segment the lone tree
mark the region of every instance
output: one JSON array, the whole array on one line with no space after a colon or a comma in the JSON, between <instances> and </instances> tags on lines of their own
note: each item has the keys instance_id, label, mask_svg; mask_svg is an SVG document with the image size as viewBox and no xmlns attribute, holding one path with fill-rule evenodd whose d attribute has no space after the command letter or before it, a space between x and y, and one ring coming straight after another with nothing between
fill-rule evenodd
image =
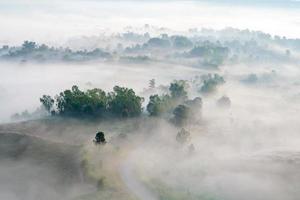
<instances>
[{"instance_id":1,"label":"lone tree","mask_svg":"<svg viewBox=\"0 0 300 200\"><path fill-rule=\"evenodd\" d=\"M101 131L97 133L95 137L94 143L97 144L106 144L105 136L103 132L101 132Z\"/></svg>"},{"instance_id":2,"label":"lone tree","mask_svg":"<svg viewBox=\"0 0 300 200\"><path fill-rule=\"evenodd\" d=\"M221 108L229 108L231 105L231 100L228 98L230 97L225 96L221 97L221 98L217 100L217 106Z\"/></svg>"}]
</instances>

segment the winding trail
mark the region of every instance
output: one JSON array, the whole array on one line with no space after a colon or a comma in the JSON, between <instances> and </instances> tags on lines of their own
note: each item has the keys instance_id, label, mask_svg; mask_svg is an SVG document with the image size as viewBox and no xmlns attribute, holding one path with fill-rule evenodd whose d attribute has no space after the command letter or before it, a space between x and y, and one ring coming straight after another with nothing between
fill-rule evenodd
<instances>
[{"instance_id":1,"label":"winding trail","mask_svg":"<svg viewBox=\"0 0 300 200\"><path fill-rule=\"evenodd\" d=\"M124 161L121 165L120 170L120 174L123 181L127 187L138 199L143 200L159 200L159 198L151 191L140 181L138 179L135 174L133 164L134 158L132 154L128 156L127 160Z\"/></svg>"}]
</instances>

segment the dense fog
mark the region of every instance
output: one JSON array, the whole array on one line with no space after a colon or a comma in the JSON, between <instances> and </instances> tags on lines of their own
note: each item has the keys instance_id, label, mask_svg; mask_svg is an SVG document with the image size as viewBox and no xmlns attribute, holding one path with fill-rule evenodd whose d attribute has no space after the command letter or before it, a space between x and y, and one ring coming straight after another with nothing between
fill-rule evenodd
<instances>
[{"instance_id":1,"label":"dense fog","mask_svg":"<svg viewBox=\"0 0 300 200\"><path fill-rule=\"evenodd\" d=\"M256 1L252 3L240 1L91 1L14 1L0 2L0 25L3 29L0 36L0 199L15 200L45 200L58 199L81 200L103 199L146 200L172 199L231 200L298 200L300 195L300 139L299 135L300 125L300 65L299 12L299 3L295 1Z\"/></svg>"}]
</instances>

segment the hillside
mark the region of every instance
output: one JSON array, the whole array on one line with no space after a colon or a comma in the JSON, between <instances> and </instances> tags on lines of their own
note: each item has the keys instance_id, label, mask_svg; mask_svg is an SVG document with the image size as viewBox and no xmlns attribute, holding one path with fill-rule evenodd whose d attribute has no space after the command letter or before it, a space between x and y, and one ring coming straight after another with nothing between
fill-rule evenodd
<instances>
[{"instance_id":1,"label":"hillside","mask_svg":"<svg viewBox=\"0 0 300 200\"><path fill-rule=\"evenodd\" d=\"M0 199L45 199L45 200L64 197L68 199L91 190L93 187L84 182L84 176L81 168L80 153L80 147L68 145L67 144L51 142L37 137L14 133L10 133L0 132L0 160L1 164L0 169ZM77 192L76 188L81 188Z\"/></svg>"}]
</instances>

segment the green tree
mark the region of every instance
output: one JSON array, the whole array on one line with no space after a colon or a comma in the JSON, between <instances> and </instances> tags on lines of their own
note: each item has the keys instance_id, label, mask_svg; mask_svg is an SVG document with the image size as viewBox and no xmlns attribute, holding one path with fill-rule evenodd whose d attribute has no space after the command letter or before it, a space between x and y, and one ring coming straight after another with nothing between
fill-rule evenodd
<instances>
[{"instance_id":1,"label":"green tree","mask_svg":"<svg viewBox=\"0 0 300 200\"><path fill-rule=\"evenodd\" d=\"M149 102L147 106L147 111L149 112L150 116L159 116L163 114L164 113L170 112L171 113L175 106L184 102L187 98L187 93L186 89L189 87L186 81L182 80L177 80L173 82L172 82L169 87L170 95L162 95L160 96L156 94L157 95L151 95L149 99Z\"/></svg>"},{"instance_id":2,"label":"green tree","mask_svg":"<svg viewBox=\"0 0 300 200\"><path fill-rule=\"evenodd\" d=\"M24 43L22 45L22 51L25 53L29 53L35 50L37 46L38 45L34 42L30 41L24 41Z\"/></svg>"},{"instance_id":3,"label":"green tree","mask_svg":"<svg viewBox=\"0 0 300 200\"><path fill-rule=\"evenodd\" d=\"M173 121L175 125L182 126L186 124L188 119L190 115L191 110L188 106L181 104L179 105L174 109L173 113L174 117L173 116Z\"/></svg>"},{"instance_id":4,"label":"green tree","mask_svg":"<svg viewBox=\"0 0 300 200\"><path fill-rule=\"evenodd\" d=\"M132 117L140 115L142 111L142 106L143 98L137 96L133 90L127 88L115 86L113 91L107 95L103 90L96 88L85 91L81 91L76 85L69 89L62 92L53 99L49 96L44 95L40 100L49 112L54 107L54 103L56 106L57 114L62 116L77 117L103 117L109 114L120 117Z\"/></svg>"},{"instance_id":5,"label":"green tree","mask_svg":"<svg viewBox=\"0 0 300 200\"><path fill-rule=\"evenodd\" d=\"M225 82L224 78L221 76L217 74L214 74L213 76L210 74L206 75L208 76L203 77L203 84L200 89L200 92L206 94L212 93L215 92L218 86L224 84Z\"/></svg>"},{"instance_id":6,"label":"green tree","mask_svg":"<svg viewBox=\"0 0 300 200\"><path fill-rule=\"evenodd\" d=\"M180 100L186 100L187 98L187 93L186 89L188 88L188 85L186 81L182 80L178 80L174 81L174 82L170 84L169 90L171 94L171 96L173 99Z\"/></svg>"},{"instance_id":7,"label":"green tree","mask_svg":"<svg viewBox=\"0 0 300 200\"><path fill-rule=\"evenodd\" d=\"M192 40L191 42L187 37L181 36L176 36L172 39L174 39L173 42L174 47L177 48L189 48L193 46Z\"/></svg>"},{"instance_id":8,"label":"green tree","mask_svg":"<svg viewBox=\"0 0 300 200\"><path fill-rule=\"evenodd\" d=\"M61 115L80 116L101 116L106 112L107 106L107 99L106 94L103 90L95 88L96 89L87 90L86 92L82 91L77 87L79 86L73 86L71 90L66 90L56 97L57 105L58 110Z\"/></svg>"},{"instance_id":9,"label":"green tree","mask_svg":"<svg viewBox=\"0 0 300 200\"><path fill-rule=\"evenodd\" d=\"M96 135L94 141L95 144L106 144L106 141L104 133L100 131L101 132L96 133Z\"/></svg>"},{"instance_id":10,"label":"green tree","mask_svg":"<svg viewBox=\"0 0 300 200\"><path fill-rule=\"evenodd\" d=\"M60 95L56 97L57 104L58 110L61 115L78 116L82 115L83 113L83 106L87 105L85 103L86 100L84 92L79 89L78 86L75 85L74 87L73 85L71 90L64 90L66 91L60 93Z\"/></svg>"},{"instance_id":11,"label":"green tree","mask_svg":"<svg viewBox=\"0 0 300 200\"><path fill-rule=\"evenodd\" d=\"M96 88L89 90L85 93L86 97L86 105L84 108L84 112L88 114L99 116L101 116L106 113L107 107L107 102L108 100L106 94L103 90Z\"/></svg>"},{"instance_id":12,"label":"green tree","mask_svg":"<svg viewBox=\"0 0 300 200\"><path fill-rule=\"evenodd\" d=\"M162 39L164 38L152 38L148 40L147 45L148 47L153 48L169 48L171 45L170 41L166 38Z\"/></svg>"},{"instance_id":13,"label":"green tree","mask_svg":"<svg viewBox=\"0 0 300 200\"><path fill-rule=\"evenodd\" d=\"M134 91L134 90L128 88L116 86L113 88L114 92L109 93L109 97L108 106L111 113L117 116L122 117L133 117L138 116L141 114L142 110L142 106L143 98L136 95Z\"/></svg>"},{"instance_id":14,"label":"green tree","mask_svg":"<svg viewBox=\"0 0 300 200\"><path fill-rule=\"evenodd\" d=\"M150 99L148 104L147 107L147 111L149 112L150 116L159 116L164 113L168 111L170 109L171 103L171 99L169 95L161 95L163 96L155 95L151 95L149 99Z\"/></svg>"},{"instance_id":15,"label":"green tree","mask_svg":"<svg viewBox=\"0 0 300 200\"><path fill-rule=\"evenodd\" d=\"M50 113L52 112L55 101L51 96L47 95L43 95L41 99L40 97L40 102L41 102L43 106L46 110L47 111Z\"/></svg>"}]
</instances>

